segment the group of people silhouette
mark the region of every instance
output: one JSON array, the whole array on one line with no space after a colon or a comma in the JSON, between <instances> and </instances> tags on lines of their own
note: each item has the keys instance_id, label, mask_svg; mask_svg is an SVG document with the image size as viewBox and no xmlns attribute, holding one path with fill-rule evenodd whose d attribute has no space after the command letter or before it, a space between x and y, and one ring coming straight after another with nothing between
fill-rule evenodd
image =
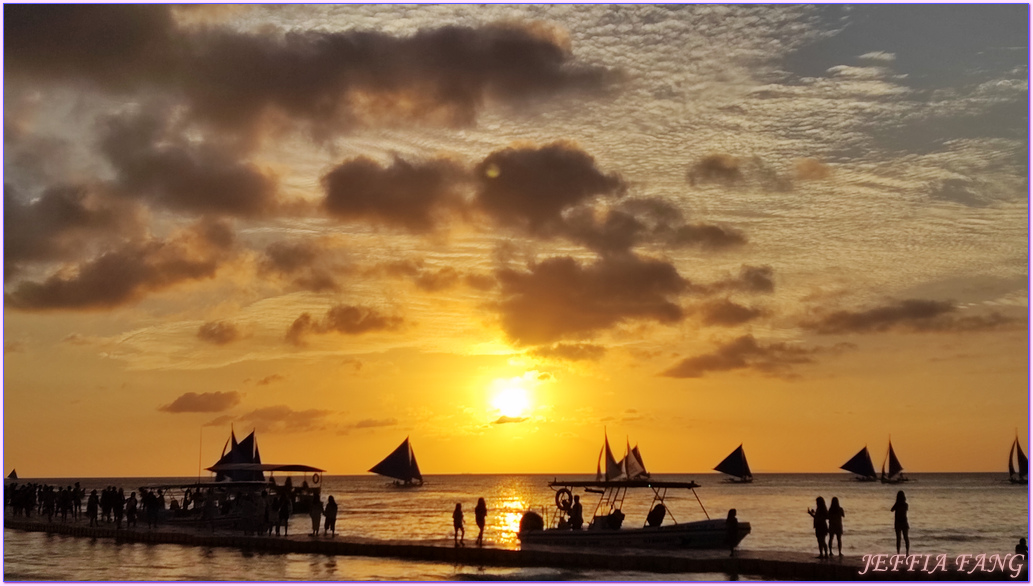
<instances>
[{"instance_id":1,"label":"group of people silhouette","mask_svg":"<svg viewBox=\"0 0 1033 586\"><path fill-rule=\"evenodd\" d=\"M464 545L465 532L464 521L464 515L461 503L457 503L453 512L454 543L456 547ZM475 518L479 531L476 541L477 546L483 546L483 537L487 513L485 498L479 498L474 510Z\"/></svg>"},{"instance_id":2,"label":"group of people silhouette","mask_svg":"<svg viewBox=\"0 0 1033 586\"><path fill-rule=\"evenodd\" d=\"M838 497L833 497L827 508L824 498L820 496L816 498L816 507L807 511L813 519L813 526L819 549L819 559L830 559L834 540L836 543L838 556L843 558L842 547L843 519L845 515L845 511L840 505ZM890 509L894 514L894 528L896 536L896 551L900 553L902 537L905 545L905 554L909 554L910 548L908 514L908 504L903 490L897 492L895 504Z\"/></svg>"}]
</instances>

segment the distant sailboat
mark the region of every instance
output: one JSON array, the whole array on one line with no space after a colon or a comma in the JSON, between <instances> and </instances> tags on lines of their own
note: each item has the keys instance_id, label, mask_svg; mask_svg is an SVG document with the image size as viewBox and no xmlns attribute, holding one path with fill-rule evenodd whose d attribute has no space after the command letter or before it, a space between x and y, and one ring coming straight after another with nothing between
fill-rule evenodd
<instances>
[{"instance_id":1,"label":"distant sailboat","mask_svg":"<svg viewBox=\"0 0 1033 586\"><path fill-rule=\"evenodd\" d=\"M870 456L866 446L862 450L840 467L840 468L853 473L857 475L856 480L865 482L874 481L878 479Z\"/></svg>"},{"instance_id":2,"label":"distant sailboat","mask_svg":"<svg viewBox=\"0 0 1033 586\"><path fill-rule=\"evenodd\" d=\"M1016 436L1009 454L1009 481L1015 484L1028 484L1028 458L1021 448L1018 438ZM1013 463L1013 459L1017 460L1017 465Z\"/></svg>"},{"instance_id":3,"label":"distant sailboat","mask_svg":"<svg viewBox=\"0 0 1033 586\"><path fill-rule=\"evenodd\" d=\"M396 479L395 486L419 486L423 484L423 479L408 437L398 447L379 463L368 471Z\"/></svg>"},{"instance_id":4,"label":"distant sailboat","mask_svg":"<svg viewBox=\"0 0 1033 586\"><path fill-rule=\"evenodd\" d=\"M886 484L893 484L901 482L907 482L909 479L902 474L903 468L898 459L893 449L891 441L888 447L887 455L883 462L880 480ZM889 464L889 474L886 468L887 460Z\"/></svg>"},{"instance_id":5,"label":"distant sailboat","mask_svg":"<svg viewBox=\"0 0 1033 586\"><path fill-rule=\"evenodd\" d=\"M620 461L616 460L610 447L606 433L604 431L604 444L601 450L597 464L596 481L605 481L649 478L650 474L646 469L637 445L633 448L630 447L630 441L628 441L625 455ZM605 459L605 473L603 467L603 460Z\"/></svg>"},{"instance_id":6,"label":"distant sailboat","mask_svg":"<svg viewBox=\"0 0 1033 586\"><path fill-rule=\"evenodd\" d=\"M16 480L18 479L17 472L16 474L16 469L12 469L11 473L7 476L7 479Z\"/></svg>"},{"instance_id":7,"label":"distant sailboat","mask_svg":"<svg viewBox=\"0 0 1033 586\"><path fill-rule=\"evenodd\" d=\"M726 479L730 482L743 483L749 483L753 481L752 474L744 452L743 445L741 445L713 469L729 475L735 478Z\"/></svg>"}]
</instances>

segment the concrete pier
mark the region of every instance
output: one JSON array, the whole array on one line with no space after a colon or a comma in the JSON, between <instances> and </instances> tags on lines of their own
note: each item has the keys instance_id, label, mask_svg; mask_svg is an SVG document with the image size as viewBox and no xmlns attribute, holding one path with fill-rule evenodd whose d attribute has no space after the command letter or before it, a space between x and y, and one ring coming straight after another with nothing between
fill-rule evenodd
<instances>
[{"instance_id":1,"label":"concrete pier","mask_svg":"<svg viewBox=\"0 0 1033 586\"><path fill-rule=\"evenodd\" d=\"M544 547L509 549L487 546L454 547L451 541L433 543L314 537L304 534L287 536L246 536L237 532L200 530L195 528L164 526L158 529L116 529L110 525L90 527L80 523L45 522L45 520L7 517L5 528L61 534L78 537L113 539L122 542L160 543L207 547L223 547L267 552L353 556L385 557L473 566L522 567L538 567L666 573L722 573L730 576L779 580L850 581L855 580L1009 580L1012 576L1008 568L991 572L961 573L951 562L946 570L937 572L870 571L862 575L866 560L853 556L818 561L812 554L760 551L741 551L731 558L725 550L669 550L655 551L626 549L588 550L580 548ZM1027 580L1025 571L1016 580Z\"/></svg>"}]
</instances>

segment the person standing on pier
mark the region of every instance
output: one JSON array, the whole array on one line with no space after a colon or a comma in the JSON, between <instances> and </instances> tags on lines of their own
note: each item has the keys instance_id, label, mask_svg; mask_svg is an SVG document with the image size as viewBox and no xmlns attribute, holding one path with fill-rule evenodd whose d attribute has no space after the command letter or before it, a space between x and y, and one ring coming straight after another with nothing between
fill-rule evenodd
<instances>
[{"instance_id":1,"label":"person standing on pier","mask_svg":"<svg viewBox=\"0 0 1033 586\"><path fill-rule=\"evenodd\" d=\"M739 540L739 526L736 509L730 509L727 516L726 525L726 543L730 549L730 557L734 557L735 548Z\"/></svg>"},{"instance_id":2,"label":"person standing on pier","mask_svg":"<svg viewBox=\"0 0 1033 586\"><path fill-rule=\"evenodd\" d=\"M95 488L91 493L87 502L86 511L87 518L89 519L89 526L93 527L98 524L97 519L99 503L99 498Z\"/></svg>"},{"instance_id":3,"label":"person standing on pier","mask_svg":"<svg viewBox=\"0 0 1033 586\"><path fill-rule=\"evenodd\" d=\"M127 529L130 527L136 527L136 523L138 502L135 491L132 491L125 503L126 525Z\"/></svg>"},{"instance_id":4,"label":"person standing on pier","mask_svg":"<svg viewBox=\"0 0 1033 586\"><path fill-rule=\"evenodd\" d=\"M895 513L894 522L894 528L896 536L896 550L898 554L900 553L901 537L904 538L906 555L909 554L910 544L909 539L908 504L903 490L898 491L895 504L891 507L891 511Z\"/></svg>"},{"instance_id":5,"label":"person standing on pier","mask_svg":"<svg viewBox=\"0 0 1033 586\"><path fill-rule=\"evenodd\" d=\"M823 497L818 496L816 500L816 510L808 509L808 513L813 517L813 525L815 533L819 546L819 559L824 559L828 556L828 552L825 541L828 531L828 511Z\"/></svg>"},{"instance_id":6,"label":"person standing on pier","mask_svg":"<svg viewBox=\"0 0 1033 586\"><path fill-rule=\"evenodd\" d=\"M483 546L483 536L486 520L487 510L485 501L483 497L479 498L474 512L476 523L479 529L478 536L475 543L479 546Z\"/></svg>"},{"instance_id":7,"label":"person standing on pier","mask_svg":"<svg viewBox=\"0 0 1033 586\"><path fill-rule=\"evenodd\" d=\"M279 533L279 525L282 524L284 531L284 536L288 536L288 529L289 519L292 513L292 505L289 491L286 491L281 497L279 508L279 522L277 528L277 536Z\"/></svg>"},{"instance_id":8,"label":"person standing on pier","mask_svg":"<svg viewBox=\"0 0 1033 586\"><path fill-rule=\"evenodd\" d=\"M455 546L457 547L463 543L463 539L465 536L465 531L463 519L464 515L462 509L461 503L456 503L456 505L453 513L454 539Z\"/></svg>"},{"instance_id":9,"label":"person standing on pier","mask_svg":"<svg viewBox=\"0 0 1033 586\"><path fill-rule=\"evenodd\" d=\"M335 501L332 495L328 497L328 501L325 507L324 514L325 518L324 533L324 537L328 529L331 533L335 537L335 528L338 509L338 506Z\"/></svg>"},{"instance_id":10,"label":"person standing on pier","mask_svg":"<svg viewBox=\"0 0 1033 586\"><path fill-rule=\"evenodd\" d=\"M310 535L314 536L318 536L320 527L320 522L323 511L323 506L321 501L318 497L318 495L313 495L310 505L310 510L309 512L312 524L312 530Z\"/></svg>"},{"instance_id":11,"label":"person standing on pier","mask_svg":"<svg viewBox=\"0 0 1033 586\"><path fill-rule=\"evenodd\" d=\"M843 528L842 523L845 513L839 504L838 497L833 497L830 506L828 513L828 525L829 533L828 550L830 557L834 538L838 539L838 555L842 558L842 534Z\"/></svg>"}]
</instances>

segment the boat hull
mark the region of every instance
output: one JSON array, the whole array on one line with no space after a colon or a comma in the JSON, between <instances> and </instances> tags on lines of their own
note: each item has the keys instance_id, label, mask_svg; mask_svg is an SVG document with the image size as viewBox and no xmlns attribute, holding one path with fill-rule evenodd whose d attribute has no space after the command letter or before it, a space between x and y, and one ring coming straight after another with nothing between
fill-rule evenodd
<instances>
[{"instance_id":1,"label":"boat hull","mask_svg":"<svg viewBox=\"0 0 1033 586\"><path fill-rule=\"evenodd\" d=\"M565 546L602 547L675 548L708 549L728 548L726 525L726 520L701 521L655 527L647 527L631 529L596 529L578 530L551 529L532 531L525 531L518 534L523 544ZM750 532L751 528L749 522L740 522L736 545Z\"/></svg>"}]
</instances>

